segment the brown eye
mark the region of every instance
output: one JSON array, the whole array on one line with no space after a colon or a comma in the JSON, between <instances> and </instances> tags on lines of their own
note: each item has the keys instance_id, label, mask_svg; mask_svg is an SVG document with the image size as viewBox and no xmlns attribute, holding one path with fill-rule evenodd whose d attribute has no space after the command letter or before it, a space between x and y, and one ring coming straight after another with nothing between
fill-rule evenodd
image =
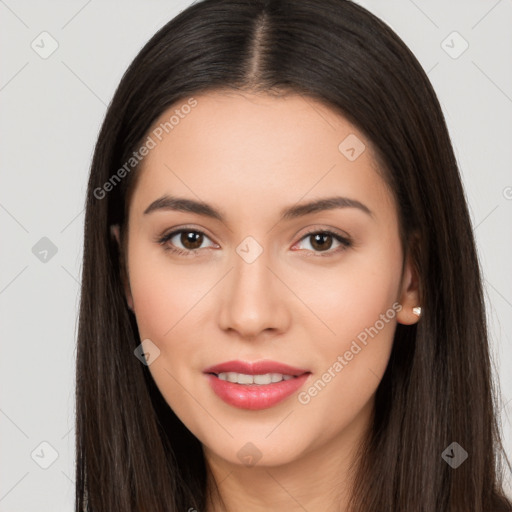
<instances>
[{"instance_id":1,"label":"brown eye","mask_svg":"<svg viewBox=\"0 0 512 512\"><path fill-rule=\"evenodd\" d=\"M192 231L181 231L180 241L185 249L190 250L198 249L202 244L204 238L203 234L198 232Z\"/></svg>"},{"instance_id":2,"label":"brown eye","mask_svg":"<svg viewBox=\"0 0 512 512\"><path fill-rule=\"evenodd\" d=\"M306 250L316 256L329 256L348 248L352 245L352 241L348 237L344 237L333 232L320 230L321 231L312 231L303 236L299 244L306 242L309 242L310 248L306 247Z\"/></svg>"},{"instance_id":3,"label":"brown eye","mask_svg":"<svg viewBox=\"0 0 512 512\"><path fill-rule=\"evenodd\" d=\"M215 246L215 245L207 235L199 230L182 228L171 232L157 239L158 243L163 246L164 250L181 255L186 256L198 255L204 249L211 248ZM206 241L210 241L210 245L202 246Z\"/></svg>"},{"instance_id":4,"label":"brown eye","mask_svg":"<svg viewBox=\"0 0 512 512\"><path fill-rule=\"evenodd\" d=\"M315 234L309 235L311 241L311 245L315 250L322 251L329 250L332 245L333 240L333 236L328 233L317 233Z\"/></svg>"}]
</instances>

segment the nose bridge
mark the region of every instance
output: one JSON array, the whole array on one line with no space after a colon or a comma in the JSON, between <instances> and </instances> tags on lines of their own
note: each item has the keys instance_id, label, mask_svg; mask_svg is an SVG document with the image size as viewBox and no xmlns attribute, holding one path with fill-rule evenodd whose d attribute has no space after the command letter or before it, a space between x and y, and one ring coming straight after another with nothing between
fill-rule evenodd
<instances>
[{"instance_id":1,"label":"nose bridge","mask_svg":"<svg viewBox=\"0 0 512 512\"><path fill-rule=\"evenodd\" d=\"M270 329L281 330L285 325L287 317L285 309L285 297L281 296L274 274L268 267L272 268L271 252L267 250L252 237L248 237L239 244L233 257L233 269L229 277L222 302L221 324L224 329L234 329L244 336L253 337L263 330Z\"/></svg>"}]
</instances>

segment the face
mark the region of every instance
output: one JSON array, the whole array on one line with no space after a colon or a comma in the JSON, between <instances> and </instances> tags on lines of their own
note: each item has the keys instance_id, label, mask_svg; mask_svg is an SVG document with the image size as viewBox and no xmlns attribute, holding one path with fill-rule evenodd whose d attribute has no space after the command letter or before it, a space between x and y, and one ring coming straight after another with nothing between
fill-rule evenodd
<instances>
[{"instance_id":1,"label":"face","mask_svg":"<svg viewBox=\"0 0 512 512\"><path fill-rule=\"evenodd\" d=\"M245 464L250 458L262 465L281 465L343 442L368 423L376 390L387 365L397 322L414 323L413 307L418 305L414 273L408 261L403 262L396 204L377 167L370 141L345 119L318 101L296 95L283 97L220 92L194 96L197 103L166 132L161 127L181 105L174 105L157 120L149 133L155 144L144 159L130 204L127 235L127 303L136 316L140 337L152 355L149 370L167 403L211 455L234 464Z\"/></svg>"}]
</instances>

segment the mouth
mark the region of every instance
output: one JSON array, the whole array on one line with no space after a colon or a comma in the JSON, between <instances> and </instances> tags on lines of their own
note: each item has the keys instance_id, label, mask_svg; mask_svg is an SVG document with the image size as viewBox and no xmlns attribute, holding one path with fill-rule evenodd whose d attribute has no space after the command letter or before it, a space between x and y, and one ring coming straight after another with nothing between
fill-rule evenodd
<instances>
[{"instance_id":1,"label":"mouth","mask_svg":"<svg viewBox=\"0 0 512 512\"><path fill-rule=\"evenodd\" d=\"M218 397L230 405L238 408L250 410L258 410L270 408L284 400L304 385L311 372L307 370L293 367L285 364L272 361L260 361L255 363L240 361L230 361L204 369L204 373L207 377L211 387Z\"/></svg>"},{"instance_id":2,"label":"mouth","mask_svg":"<svg viewBox=\"0 0 512 512\"><path fill-rule=\"evenodd\" d=\"M214 375L221 380L242 385L249 385L253 384L258 385L266 385L296 378L298 377L279 373L270 373L254 375L234 372L222 372L218 374L213 373L212 375Z\"/></svg>"}]
</instances>

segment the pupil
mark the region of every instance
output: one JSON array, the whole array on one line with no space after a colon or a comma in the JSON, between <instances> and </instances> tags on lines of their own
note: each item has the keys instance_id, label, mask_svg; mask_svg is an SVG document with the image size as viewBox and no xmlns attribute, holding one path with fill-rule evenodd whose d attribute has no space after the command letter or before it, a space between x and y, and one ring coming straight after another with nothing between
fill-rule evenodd
<instances>
[{"instance_id":1,"label":"pupil","mask_svg":"<svg viewBox=\"0 0 512 512\"><path fill-rule=\"evenodd\" d=\"M182 232L181 237L181 243L188 249L192 250L200 247L202 243L202 234L195 232Z\"/></svg>"},{"instance_id":2,"label":"pupil","mask_svg":"<svg viewBox=\"0 0 512 512\"><path fill-rule=\"evenodd\" d=\"M331 243L332 241L332 236L328 234L322 234L321 233L313 235L313 241L312 245L315 249L324 250L329 249L331 244L330 243L326 244L325 245L325 240L327 237Z\"/></svg>"}]
</instances>

